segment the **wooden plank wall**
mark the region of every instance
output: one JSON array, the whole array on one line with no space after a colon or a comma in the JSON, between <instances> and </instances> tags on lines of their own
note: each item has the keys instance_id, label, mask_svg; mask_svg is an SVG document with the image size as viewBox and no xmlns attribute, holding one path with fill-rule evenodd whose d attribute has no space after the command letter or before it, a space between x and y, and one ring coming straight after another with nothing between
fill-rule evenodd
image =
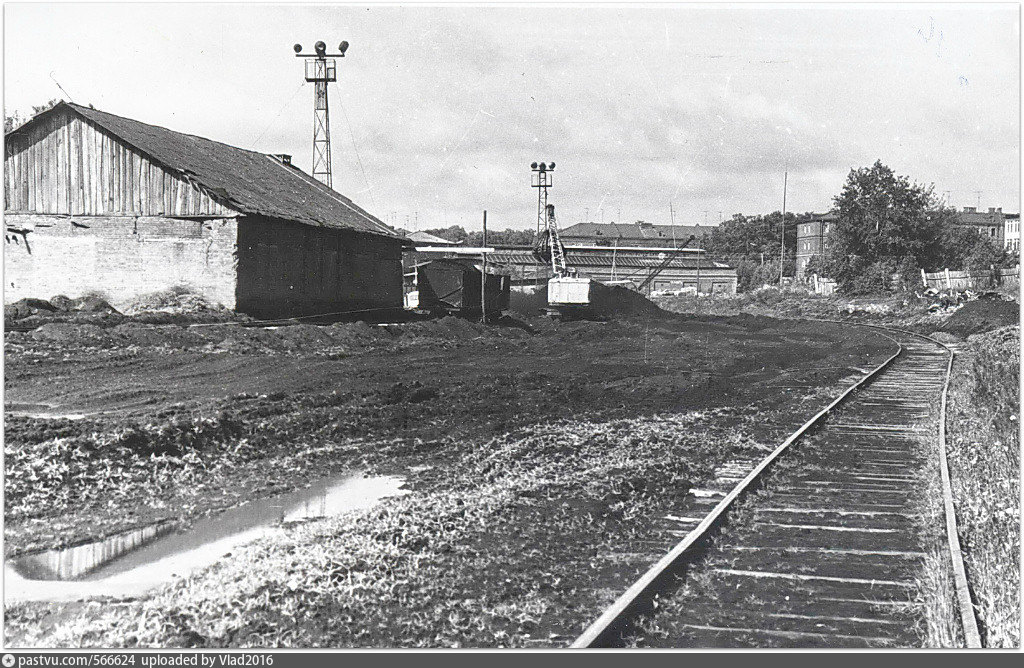
<instances>
[{"instance_id":1,"label":"wooden plank wall","mask_svg":"<svg viewBox=\"0 0 1024 668\"><path fill-rule=\"evenodd\" d=\"M1000 285L1009 286L1019 285L1020 265L1012 268L998 268L994 270L958 271L948 270L932 273L922 272L922 279L925 286L940 290L949 289L963 290L970 289L975 290L986 289Z\"/></svg>"},{"instance_id":2,"label":"wooden plank wall","mask_svg":"<svg viewBox=\"0 0 1024 668\"><path fill-rule=\"evenodd\" d=\"M337 313L366 309L401 309L403 302L401 240L386 237L305 225L255 216L239 218L238 233L236 309L256 317L271 318Z\"/></svg>"},{"instance_id":3,"label":"wooden plank wall","mask_svg":"<svg viewBox=\"0 0 1024 668\"><path fill-rule=\"evenodd\" d=\"M69 110L55 113L29 128L22 134L13 134L7 138L5 161L6 211L53 214L96 215L118 214L142 216L222 216L235 214L233 210L217 202L193 184L157 165L122 142Z\"/></svg>"}]
</instances>

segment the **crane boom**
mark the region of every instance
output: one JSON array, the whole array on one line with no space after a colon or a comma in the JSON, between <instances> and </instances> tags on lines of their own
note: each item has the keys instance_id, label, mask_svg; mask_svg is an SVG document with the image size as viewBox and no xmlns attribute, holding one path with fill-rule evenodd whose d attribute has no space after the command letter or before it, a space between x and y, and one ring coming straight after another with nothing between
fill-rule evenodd
<instances>
[{"instance_id":1,"label":"crane boom","mask_svg":"<svg viewBox=\"0 0 1024 668\"><path fill-rule=\"evenodd\" d=\"M564 277L571 273L567 265L564 246L561 241L555 216L555 208L553 204L547 204L545 214L545 230L536 240L534 248L534 254L541 262L550 263L554 277Z\"/></svg>"},{"instance_id":2,"label":"crane boom","mask_svg":"<svg viewBox=\"0 0 1024 668\"><path fill-rule=\"evenodd\" d=\"M642 293L665 268L684 250L689 243L696 239L696 235L691 235L683 244L679 246L664 259L661 264L656 267L653 272L646 277L637 287L637 291Z\"/></svg>"}]
</instances>

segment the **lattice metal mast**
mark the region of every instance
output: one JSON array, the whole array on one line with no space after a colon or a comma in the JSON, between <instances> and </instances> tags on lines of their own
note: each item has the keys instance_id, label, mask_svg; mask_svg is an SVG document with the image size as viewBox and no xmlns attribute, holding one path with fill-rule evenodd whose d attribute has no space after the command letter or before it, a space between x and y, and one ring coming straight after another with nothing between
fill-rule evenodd
<instances>
[{"instance_id":1,"label":"lattice metal mast","mask_svg":"<svg viewBox=\"0 0 1024 668\"><path fill-rule=\"evenodd\" d=\"M324 41L317 41L314 47L316 54L303 54L301 44L294 44L294 50L297 57L306 58L305 69L305 81L314 83L314 114L312 175L327 186L332 187L332 169L328 93L327 83L336 81L336 57L344 57L349 45L347 41L341 41L338 54L327 54Z\"/></svg>"},{"instance_id":2,"label":"lattice metal mast","mask_svg":"<svg viewBox=\"0 0 1024 668\"><path fill-rule=\"evenodd\" d=\"M551 263L553 273L557 276L567 275L568 271L566 264L564 250L559 235L554 212L554 206L548 204L547 189L553 185L552 173L555 168L555 163L539 163L535 162L531 164L532 174L532 187L538 188L538 207L537 230L535 249L535 254L538 258Z\"/></svg>"},{"instance_id":3,"label":"lattice metal mast","mask_svg":"<svg viewBox=\"0 0 1024 668\"><path fill-rule=\"evenodd\" d=\"M552 173L555 167L554 163L549 164L533 162L531 165L532 173L532 179L531 183L532 187L538 188L537 233L539 235L547 230L547 217L546 213L547 205L547 189L553 185Z\"/></svg>"}]
</instances>

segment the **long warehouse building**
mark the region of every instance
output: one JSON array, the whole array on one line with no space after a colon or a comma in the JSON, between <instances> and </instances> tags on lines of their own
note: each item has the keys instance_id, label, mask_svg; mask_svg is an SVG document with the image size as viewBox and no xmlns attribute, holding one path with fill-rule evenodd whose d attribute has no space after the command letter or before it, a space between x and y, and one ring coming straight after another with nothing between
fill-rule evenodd
<instances>
[{"instance_id":1,"label":"long warehouse building","mask_svg":"<svg viewBox=\"0 0 1024 668\"><path fill-rule=\"evenodd\" d=\"M600 246L574 246L566 245L566 264L578 270L579 274L600 281L629 281L638 286L653 276L644 292L681 288L698 288L704 294L735 294L737 287L737 272L729 265L709 259L702 250L688 249L669 259L674 249L654 247L611 248ZM529 249L506 249L488 255L488 262L509 271L513 287L536 285L546 282L552 275L550 266L539 263Z\"/></svg>"}]
</instances>

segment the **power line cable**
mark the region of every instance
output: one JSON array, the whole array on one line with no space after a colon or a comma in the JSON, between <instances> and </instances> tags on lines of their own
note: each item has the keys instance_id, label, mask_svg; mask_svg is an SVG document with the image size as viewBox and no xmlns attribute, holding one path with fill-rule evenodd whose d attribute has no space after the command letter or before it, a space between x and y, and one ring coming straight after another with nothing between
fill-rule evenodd
<instances>
[{"instance_id":1,"label":"power line cable","mask_svg":"<svg viewBox=\"0 0 1024 668\"><path fill-rule=\"evenodd\" d=\"M287 106L291 103L302 88L306 86L307 82L303 81L284 104L277 113L254 140L251 145L255 151L257 144L283 113Z\"/></svg>"},{"instance_id":2,"label":"power line cable","mask_svg":"<svg viewBox=\"0 0 1024 668\"><path fill-rule=\"evenodd\" d=\"M353 147L364 181L367 191L371 197L371 202L376 210L376 204L372 189L368 181L363 163L357 146L352 128L344 103L339 99L339 103L342 109Z\"/></svg>"}]
</instances>

